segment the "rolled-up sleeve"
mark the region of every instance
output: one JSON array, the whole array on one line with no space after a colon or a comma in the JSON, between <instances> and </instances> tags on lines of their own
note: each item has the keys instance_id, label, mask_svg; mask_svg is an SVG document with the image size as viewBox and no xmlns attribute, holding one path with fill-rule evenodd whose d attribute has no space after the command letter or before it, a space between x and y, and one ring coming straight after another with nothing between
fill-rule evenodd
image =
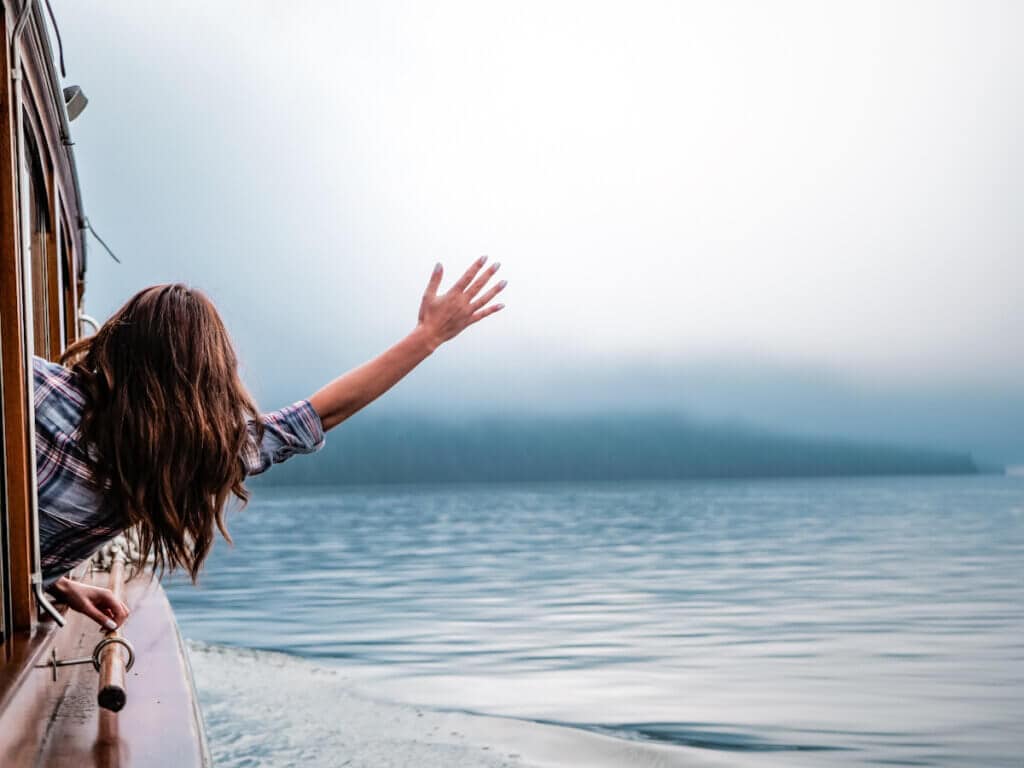
<instances>
[{"instance_id":1,"label":"rolled-up sleeve","mask_svg":"<svg viewBox=\"0 0 1024 768\"><path fill-rule=\"evenodd\" d=\"M273 464L280 463L297 454L307 454L317 451L323 446L325 439L321 419L308 400L303 400L279 410L261 415L263 431L262 439L257 441L255 424L250 422L249 429L251 438L243 451L242 460L247 475L255 475L264 472Z\"/></svg>"}]
</instances>

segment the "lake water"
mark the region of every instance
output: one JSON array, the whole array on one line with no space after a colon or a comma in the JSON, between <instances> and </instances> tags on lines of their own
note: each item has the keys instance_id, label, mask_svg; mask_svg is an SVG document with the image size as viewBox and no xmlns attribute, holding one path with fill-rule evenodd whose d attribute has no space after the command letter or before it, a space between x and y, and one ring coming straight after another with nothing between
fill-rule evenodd
<instances>
[{"instance_id":1,"label":"lake water","mask_svg":"<svg viewBox=\"0 0 1024 768\"><path fill-rule=\"evenodd\" d=\"M175 581L168 589L190 651L214 755L218 766L500 766L561 765L686 766L1016 766L1024 760L1024 478L985 476L961 478L334 488L257 488L250 507L230 519L236 547L217 546L198 589Z\"/></svg>"}]
</instances>

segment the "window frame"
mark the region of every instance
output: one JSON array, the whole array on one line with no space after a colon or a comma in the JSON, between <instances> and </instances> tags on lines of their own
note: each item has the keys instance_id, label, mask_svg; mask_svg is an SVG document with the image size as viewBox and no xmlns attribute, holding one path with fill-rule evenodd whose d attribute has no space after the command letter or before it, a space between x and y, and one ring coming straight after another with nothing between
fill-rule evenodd
<instances>
[{"instance_id":1,"label":"window frame","mask_svg":"<svg viewBox=\"0 0 1024 768\"><path fill-rule=\"evenodd\" d=\"M63 133L63 102L40 15L34 12L21 18L26 23L17 41L11 41L11 15L0 17L1 36L10 54L0 57L0 193L0 328L3 334L0 352L0 526L0 624L3 646L0 650L0 689L3 668L27 634L31 645L42 641L38 628L49 630L62 621L40 592L35 460L32 362L29 351L54 360L79 335L77 318L84 277L85 258L78 184L70 142ZM46 271L39 311L32 305L32 289L26 271L32 269L33 232L39 265ZM33 226L25 214L28 188L35 185L33 200L39 216L45 217L45 226ZM36 325L45 327L46 342L33 350ZM38 623L41 607L54 616L55 622ZM31 182L26 181L32 167L37 171Z\"/></svg>"}]
</instances>

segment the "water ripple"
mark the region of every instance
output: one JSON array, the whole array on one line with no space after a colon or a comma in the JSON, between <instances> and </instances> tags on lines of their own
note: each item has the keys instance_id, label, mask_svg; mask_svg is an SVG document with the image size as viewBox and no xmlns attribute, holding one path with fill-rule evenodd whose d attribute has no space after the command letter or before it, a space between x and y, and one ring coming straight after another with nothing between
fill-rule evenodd
<instances>
[{"instance_id":1,"label":"water ripple","mask_svg":"<svg viewBox=\"0 0 1024 768\"><path fill-rule=\"evenodd\" d=\"M173 583L169 590L185 634L205 641L282 651L341 665L375 695L416 703L613 731L620 736L747 755L755 764L816 765L921 765L1018 766L1024 743L1024 609L1024 478L967 478L315 489L260 488L248 510L231 518L237 546L216 548L199 590Z\"/></svg>"}]
</instances>

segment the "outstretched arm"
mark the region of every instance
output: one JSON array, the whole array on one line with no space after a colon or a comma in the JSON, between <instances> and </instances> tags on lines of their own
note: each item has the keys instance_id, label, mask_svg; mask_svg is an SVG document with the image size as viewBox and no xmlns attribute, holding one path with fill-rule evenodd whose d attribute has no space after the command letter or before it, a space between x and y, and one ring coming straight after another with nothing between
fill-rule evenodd
<instances>
[{"instance_id":1,"label":"outstretched arm","mask_svg":"<svg viewBox=\"0 0 1024 768\"><path fill-rule=\"evenodd\" d=\"M325 431L333 428L383 394L411 371L441 344L453 338L470 325L502 309L502 304L488 304L505 286L504 280L484 290L499 267L498 262L483 270L486 257L482 257L471 265L450 290L442 294L437 293L444 273L441 264L436 265L422 299L417 326L411 333L379 356L332 381L309 398L310 403L319 415Z\"/></svg>"}]
</instances>

